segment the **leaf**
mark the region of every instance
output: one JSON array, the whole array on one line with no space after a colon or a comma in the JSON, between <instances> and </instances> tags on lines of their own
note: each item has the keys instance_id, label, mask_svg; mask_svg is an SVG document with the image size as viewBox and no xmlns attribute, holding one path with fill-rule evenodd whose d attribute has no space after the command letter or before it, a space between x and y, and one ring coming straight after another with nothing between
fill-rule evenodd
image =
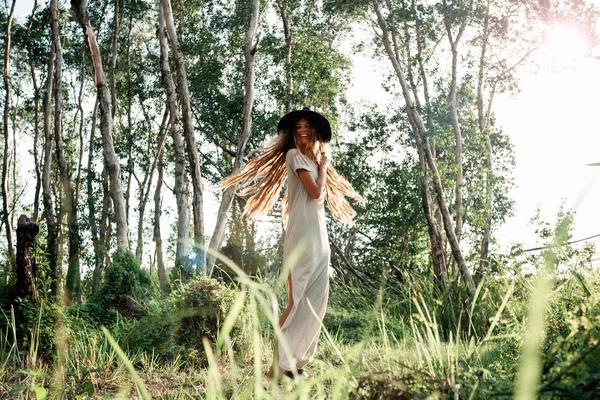
<instances>
[{"instance_id":1,"label":"leaf","mask_svg":"<svg viewBox=\"0 0 600 400\"><path fill-rule=\"evenodd\" d=\"M46 389L42 387L35 387L34 392L35 390L36 398L38 400L43 400L47 399L47 397L48 393Z\"/></svg>"},{"instance_id":2,"label":"leaf","mask_svg":"<svg viewBox=\"0 0 600 400\"><path fill-rule=\"evenodd\" d=\"M92 396L94 392L94 387L92 383L88 381L84 383L85 389L86 392L88 396Z\"/></svg>"},{"instance_id":3,"label":"leaf","mask_svg":"<svg viewBox=\"0 0 600 400\"><path fill-rule=\"evenodd\" d=\"M28 389L28 386L24 385L17 385L13 387L10 392L12 394L17 394L22 392L23 391Z\"/></svg>"}]
</instances>

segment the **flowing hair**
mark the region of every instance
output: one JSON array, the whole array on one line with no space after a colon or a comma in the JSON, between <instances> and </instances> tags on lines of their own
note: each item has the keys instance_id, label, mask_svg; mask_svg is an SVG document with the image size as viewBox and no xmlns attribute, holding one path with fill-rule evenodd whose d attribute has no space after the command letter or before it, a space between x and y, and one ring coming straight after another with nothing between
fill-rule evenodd
<instances>
[{"instance_id":1,"label":"flowing hair","mask_svg":"<svg viewBox=\"0 0 600 400\"><path fill-rule=\"evenodd\" d=\"M244 167L237 170L216 185L224 190L237 184L242 187L238 194L243 197L248 197L243 213L250 219L267 214L273 207L279 197L287 177L287 172L285 163L287 151L296 147L293 127L280 131L276 137L265 142L263 146L250 154L250 160ZM346 198L352 198L364 204L364 199L354 190L349 182L332 167L331 163L327 170L325 197L333 218L347 225L351 225L356 213ZM321 152L326 151L327 144L316 140L316 135L313 127L312 142L312 148L318 164L321 160ZM286 190L282 205L284 225L287 221L288 213L287 190Z\"/></svg>"}]
</instances>

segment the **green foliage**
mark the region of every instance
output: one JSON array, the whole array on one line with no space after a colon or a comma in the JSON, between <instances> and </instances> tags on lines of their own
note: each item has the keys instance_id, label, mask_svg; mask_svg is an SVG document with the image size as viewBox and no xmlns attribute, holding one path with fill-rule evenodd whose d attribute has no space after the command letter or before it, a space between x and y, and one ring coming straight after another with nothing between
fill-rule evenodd
<instances>
[{"instance_id":1,"label":"green foliage","mask_svg":"<svg viewBox=\"0 0 600 400\"><path fill-rule=\"evenodd\" d=\"M55 304L44 302L40 304L32 302L26 299L19 299L14 306L15 316L16 334L19 347L25 351L29 351L32 345L36 348L36 352L43 358L51 357L55 348L55 335L59 309ZM0 328L4 329L12 323L8 318L10 311L6 310L5 318L0 319Z\"/></svg>"},{"instance_id":2,"label":"green foliage","mask_svg":"<svg viewBox=\"0 0 600 400\"><path fill-rule=\"evenodd\" d=\"M587 399L597 399L600 395L600 292L597 291L598 283L597 277L585 279L580 275L578 279L574 276L559 288L560 294L551 303L550 319L544 347L544 374L545 378L542 382L542 392L553 394L578 393L578 398ZM597 286L593 293L586 293L589 287Z\"/></svg>"},{"instance_id":3,"label":"green foliage","mask_svg":"<svg viewBox=\"0 0 600 400\"><path fill-rule=\"evenodd\" d=\"M172 295L169 299L155 298L145 304L145 313L142 318L125 321L117 327L113 328L116 337L124 348L130 354L138 354L142 353L151 354L155 354L160 357L172 356L174 351L174 331L176 324L177 312L174 303L174 298Z\"/></svg>"},{"instance_id":4,"label":"green foliage","mask_svg":"<svg viewBox=\"0 0 600 400\"><path fill-rule=\"evenodd\" d=\"M113 254L112 263L105 268L104 275L100 288L97 294L90 299L90 303L95 303L96 305L90 306L89 311L94 313L104 310L108 313L115 310L125 317L139 317L145 313L141 304L157 294L159 290L148 273L140 268L140 264L131 252L118 251ZM106 316L98 315L101 320L106 320Z\"/></svg>"},{"instance_id":5,"label":"green foliage","mask_svg":"<svg viewBox=\"0 0 600 400\"><path fill-rule=\"evenodd\" d=\"M179 320L175 335L177 344L202 354L204 353L203 338L206 337L211 344L216 343L219 331L236 298L236 291L215 279L210 278L200 275L182 287L178 293L174 294L176 308ZM235 346L242 344L244 333L242 329L244 317L242 312L236 321L230 333L231 339ZM200 359L205 360L203 355Z\"/></svg>"}]
</instances>

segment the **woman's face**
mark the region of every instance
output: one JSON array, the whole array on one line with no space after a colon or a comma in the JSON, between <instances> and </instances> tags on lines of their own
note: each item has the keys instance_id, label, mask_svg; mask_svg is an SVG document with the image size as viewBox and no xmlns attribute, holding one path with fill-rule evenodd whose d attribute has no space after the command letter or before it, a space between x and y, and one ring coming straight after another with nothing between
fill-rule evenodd
<instances>
[{"instance_id":1,"label":"woman's face","mask_svg":"<svg viewBox=\"0 0 600 400\"><path fill-rule=\"evenodd\" d=\"M313 142L314 130L306 119L302 118L296 122L294 133L296 145L303 147L307 146Z\"/></svg>"}]
</instances>

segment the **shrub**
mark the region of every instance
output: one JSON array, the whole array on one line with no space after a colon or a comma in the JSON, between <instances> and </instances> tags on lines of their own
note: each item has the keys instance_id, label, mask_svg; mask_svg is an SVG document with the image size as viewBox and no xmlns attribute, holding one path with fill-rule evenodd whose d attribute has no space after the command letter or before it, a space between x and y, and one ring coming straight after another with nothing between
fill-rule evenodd
<instances>
[{"instance_id":1,"label":"shrub","mask_svg":"<svg viewBox=\"0 0 600 400\"><path fill-rule=\"evenodd\" d=\"M119 328L119 332L115 332L115 336L128 352L132 354L141 353L153 353L159 356L169 356L173 354L174 343L173 336L176 319L176 311L174 305L170 302L160 298L151 300L146 306L146 312L144 316L136 320L135 319L124 322Z\"/></svg>"},{"instance_id":2,"label":"shrub","mask_svg":"<svg viewBox=\"0 0 600 400\"><path fill-rule=\"evenodd\" d=\"M100 305L106 310L115 309L122 315L126 317L139 318L144 314L144 309L139 305L157 295L158 290L152 279L148 273L140 268L140 264L131 252L117 251L113 256L112 263L106 267L101 285L98 294L91 297L90 302ZM101 321L105 316L98 315Z\"/></svg>"},{"instance_id":3,"label":"shrub","mask_svg":"<svg viewBox=\"0 0 600 400\"><path fill-rule=\"evenodd\" d=\"M544 377L542 381L542 392L555 393L577 393L579 399L597 399L600 395L600 347L599 343L600 333L600 293L585 293L568 288L564 295L552 304L552 308L556 315L551 315L547 332L544 355ZM573 301L576 296L578 300L577 304Z\"/></svg>"},{"instance_id":4,"label":"shrub","mask_svg":"<svg viewBox=\"0 0 600 400\"><path fill-rule=\"evenodd\" d=\"M34 303L26 299L18 299L15 305L15 320L17 339L22 350L28 351L30 345L38 345L38 354L44 357L50 357L54 348L54 338L59 311L58 306L46 302L38 303ZM10 319L10 313L6 316ZM32 339L32 333L36 334ZM38 341L34 344L32 341ZM8 321L2 321L6 322L12 323Z\"/></svg>"},{"instance_id":5,"label":"shrub","mask_svg":"<svg viewBox=\"0 0 600 400\"><path fill-rule=\"evenodd\" d=\"M323 324L328 331L339 339L351 344L357 343L365 339L365 335L368 331L372 318L373 320L372 312L363 310L359 311L353 310L347 310L336 308L329 308L323 320Z\"/></svg>"},{"instance_id":6,"label":"shrub","mask_svg":"<svg viewBox=\"0 0 600 400\"><path fill-rule=\"evenodd\" d=\"M177 344L204 354L203 337L207 338L210 343L215 343L220 329L236 299L237 291L215 279L200 275L182 287L179 292L172 293L173 302L178 311L179 323L175 335ZM234 345L242 345L243 333L242 325L244 312L242 311L230 333L231 338Z\"/></svg>"}]
</instances>

